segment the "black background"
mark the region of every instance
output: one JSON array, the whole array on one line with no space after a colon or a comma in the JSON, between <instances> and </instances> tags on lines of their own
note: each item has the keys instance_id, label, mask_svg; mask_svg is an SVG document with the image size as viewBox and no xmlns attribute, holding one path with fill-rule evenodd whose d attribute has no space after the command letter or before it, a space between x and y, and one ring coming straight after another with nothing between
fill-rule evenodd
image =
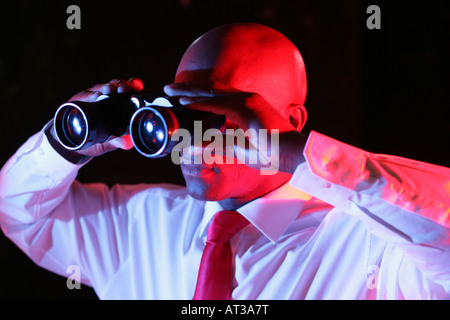
<instances>
[{"instance_id":1,"label":"black background","mask_svg":"<svg viewBox=\"0 0 450 320\"><path fill-rule=\"evenodd\" d=\"M235 22L259 22L279 30L294 42L301 51L306 64L308 79L308 95L307 99L308 121L305 131L314 130L372 152L391 154L448 166L449 130L449 29L450 13L448 1L411 2L407 1L360 1L354 0L332 1L303 0L289 1L271 0L249 1L243 0L223 1L173 0L145 1L19 1L1 4L0 55L0 132L2 165L28 137L41 129L52 118L57 106L76 93L98 83L103 83L115 78L140 77L147 88L160 89L164 84L171 83L178 63L185 49L201 34L218 25ZM0 238L0 299L97 299L93 290L84 286L79 290L67 290L65 278L51 273L36 266L1 233ZM80 170L79 179L84 182L124 183L157 182L184 183L178 168L167 159L149 160L132 150L114 152L95 159ZM68 30L66 26L66 9L71 3L81 7L81 30ZM366 26L367 8L371 4L378 4L381 10L381 30L368 30Z\"/></svg>"}]
</instances>

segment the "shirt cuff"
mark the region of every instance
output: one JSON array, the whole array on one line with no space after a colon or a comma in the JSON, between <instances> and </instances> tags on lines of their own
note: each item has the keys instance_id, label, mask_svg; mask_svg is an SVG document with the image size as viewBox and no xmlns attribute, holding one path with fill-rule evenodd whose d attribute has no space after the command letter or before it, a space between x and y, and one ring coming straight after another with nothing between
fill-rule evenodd
<instances>
[{"instance_id":1,"label":"shirt cuff","mask_svg":"<svg viewBox=\"0 0 450 320\"><path fill-rule=\"evenodd\" d=\"M53 126L53 121L52 119L44 128L44 132L47 139L52 148L61 156L68 161L72 163L77 165L81 165L87 163L88 161L92 159L92 157L78 154L65 148L55 139L51 133L51 129Z\"/></svg>"}]
</instances>

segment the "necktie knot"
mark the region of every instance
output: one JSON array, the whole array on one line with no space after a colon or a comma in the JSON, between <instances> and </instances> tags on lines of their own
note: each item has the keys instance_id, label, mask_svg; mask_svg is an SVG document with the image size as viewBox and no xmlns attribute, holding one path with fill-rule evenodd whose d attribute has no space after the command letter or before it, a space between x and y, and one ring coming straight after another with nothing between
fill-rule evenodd
<instances>
[{"instance_id":1,"label":"necktie knot","mask_svg":"<svg viewBox=\"0 0 450 320\"><path fill-rule=\"evenodd\" d=\"M242 215L235 211L223 210L216 213L208 229L207 242L218 244L223 244L227 242L239 231L246 226L249 222Z\"/></svg>"}]
</instances>

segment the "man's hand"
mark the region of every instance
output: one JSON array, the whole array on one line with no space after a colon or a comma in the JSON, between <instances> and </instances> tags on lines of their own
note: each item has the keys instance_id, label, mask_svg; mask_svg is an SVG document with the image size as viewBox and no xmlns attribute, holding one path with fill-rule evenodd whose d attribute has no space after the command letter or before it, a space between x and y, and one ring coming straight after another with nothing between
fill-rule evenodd
<instances>
[{"instance_id":1,"label":"man's hand","mask_svg":"<svg viewBox=\"0 0 450 320\"><path fill-rule=\"evenodd\" d=\"M109 83L102 84L98 84L73 96L69 101L77 101L94 102L102 95L106 95L116 93L122 94L141 91L143 88L143 82L136 78L132 78L127 81L116 79L111 80ZM99 143L85 149L74 151L76 153L82 155L96 157L119 148L127 150L132 148L133 144L129 134L115 138L103 143ZM54 132L54 128L52 128L52 134L56 139L56 135Z\"/></svg>"},{"instance_id":2,"label":"man's hand","mask_svg":"<svg viewBox=\"0 0 450 320\"><path fill-rule=\"evenodd\" d=\"M279 134L279 142L278 155L271 154L271 159L278 158L280 162L275 165L279 170L284 172L293 173L298 164L304 161L302 150L306 142L306 137L294 128L289 119L289 115L284 115L278 110L271 105L259 94L240 91L220 84L188 83L178 83L165 86L164 90L167 95L172 96L179 97L179 103L187 108L225 115L228 120L234 122L237 126L245 131L249 129L257 130L266 129L268 134L273 134L274 130ZM249 142L257 147L257 142Z\"/></svg>"}]
</instances>

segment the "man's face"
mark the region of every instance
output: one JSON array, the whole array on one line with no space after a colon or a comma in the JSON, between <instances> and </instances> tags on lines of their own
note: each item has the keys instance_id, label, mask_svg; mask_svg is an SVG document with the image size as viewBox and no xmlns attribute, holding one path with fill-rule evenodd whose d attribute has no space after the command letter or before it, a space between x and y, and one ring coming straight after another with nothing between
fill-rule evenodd
<instances>
[{"instance_id":1,"label":"man's face","mask_svg":"<svg viewBox=\"0 0 450 320\"><path fill-rule=\"evenodd\" d=\"M237 27L219 27L207 33L193 43L186 52L179 65L175 79L175 83L220 83L241 91L258 93L274 107L281 112L284 107L299 100L302 105L306 91L306 84L303 63L297 49L282 35L269 28L256 25L245 25ZM260 171L241 163L236 159L232 159L232 165L224 157L220 163L181 164L181 168L189 194L198 199L214 201L220 201L226 199L234 199L247 202L272 190L285 182L290 178L289 174L279 172L273 175L262 175ZM300 61L303 68L299 73L296 68ZM299 80L303 80L303 85L299 85Z\"/></svg>"}]
</instances>

